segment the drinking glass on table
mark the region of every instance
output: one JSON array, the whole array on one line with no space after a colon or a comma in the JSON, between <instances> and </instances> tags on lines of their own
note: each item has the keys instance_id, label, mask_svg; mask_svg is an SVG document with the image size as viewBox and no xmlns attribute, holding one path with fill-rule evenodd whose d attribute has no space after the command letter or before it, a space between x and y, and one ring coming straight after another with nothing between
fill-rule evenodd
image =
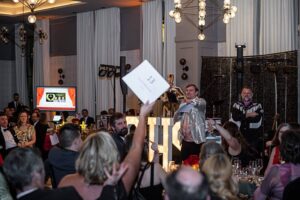
<instances>
[{"instance_id":1,"label":"drinking glass on table","mask_svg":"<svg viewBox=\"0 0 300 200\"><path fill-rule=\"evenodd\" d=\"M233 162L233 173L238 176L240 175L241 167L241 160L237 159L233 159L232 164Z\"/></svg>"},{"instance_id":2,"label":"drinking glass on table","mask_svg":"<svg viewBox=\"0 0 300 200\"><path fill-rule=\"evenodd\" d=\"M263 159L258 159L256 160L257 164L257 175L259 176L261 171L263 168Z\"/></svg>"}]
</instances>

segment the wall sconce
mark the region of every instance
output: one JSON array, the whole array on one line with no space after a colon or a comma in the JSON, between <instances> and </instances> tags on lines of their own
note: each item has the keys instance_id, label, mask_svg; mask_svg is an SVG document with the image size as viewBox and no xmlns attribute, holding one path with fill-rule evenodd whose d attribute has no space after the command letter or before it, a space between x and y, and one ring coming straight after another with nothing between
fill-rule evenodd
<instances>
[{"instance_id":1,"label":"wall sconce","mask_svg":"<svg viewBox=\"0 0 300 200\"><path fill-rule=\"evenodd\" d=\"M64 83L63 78L64 80L65 76L63 73L63 69L61 68L58 69L59 79L58 84L61 85L65 84Z\"/></svg>"},{"instance_id":2,"label":"wall sconce","mask_svg":"<svg viewBox=\"0 0 300 200\"><path fill-rule=\"evenodd\" d=\"M7 44L9 41L9 32L7 27L4 26L0 28L0 41L1 41L5 44Z\"/></svg>"},{"instance_id":3,"label":"wall sconce","mask_svg":"<svg viewBox=\"0 0 300 200\"><path fill-rule=\"evenodd\" d=\"M183 70L181 77L182 80L187 80L188 79L188 75L189 74L185 73L189 71L189 66L186 65L186 59L185 58L181 58L179 61L180 64L182 68L182 72Z\"/></svg>"}]
</instances>

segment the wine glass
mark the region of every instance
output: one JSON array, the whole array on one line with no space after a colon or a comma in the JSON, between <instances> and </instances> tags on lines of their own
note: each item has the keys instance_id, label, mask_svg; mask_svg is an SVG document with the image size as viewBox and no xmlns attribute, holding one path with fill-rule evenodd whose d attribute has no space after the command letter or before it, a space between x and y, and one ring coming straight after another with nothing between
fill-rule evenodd
<instances>
[{"instance_id":1,"label":"wine glass","mask_svg":"<svg viewBox=\"0 0 300 200\"><path fill-rule=\"evenodd\" d=\"M258 159L256 160L257 164L257 175L259 176L261 171L263 168L263 159Z\"/></svg>"},{"instance_id":2,"label":"wine glass","mask_svg":"<svg viewBox=\"0 0 300 200\"><path fill-rule=\"evenodd\" d=\"M241 160L237 159L233 159L233 171L234 175L239 176L241 172Z\"/></svg>"}]
</instances>

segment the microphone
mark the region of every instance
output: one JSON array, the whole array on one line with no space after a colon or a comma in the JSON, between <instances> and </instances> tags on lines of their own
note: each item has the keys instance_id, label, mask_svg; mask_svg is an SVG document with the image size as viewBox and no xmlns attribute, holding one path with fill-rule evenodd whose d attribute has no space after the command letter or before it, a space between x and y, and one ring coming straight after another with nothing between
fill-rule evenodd
<instances>
[{"instance_id":1,"label":"microphone","mask_svg":"<svg viewBox=\"0 0 300 200\"><path fill-rule=\"evenodd\" d=\"M216 74L212 76L215 78L225 78L227 76L224 74Z\"/></svg>"}]
</instances>

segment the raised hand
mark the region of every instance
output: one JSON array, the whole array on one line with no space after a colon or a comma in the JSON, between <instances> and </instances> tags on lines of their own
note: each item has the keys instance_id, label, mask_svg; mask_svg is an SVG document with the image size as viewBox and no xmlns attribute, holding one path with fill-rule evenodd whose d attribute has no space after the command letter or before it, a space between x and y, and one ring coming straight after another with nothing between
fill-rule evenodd
<instances>
[{"instance_id":1,"label":"raised hand","mask_svg":"<svg viewBox=\"0 0 300 200\"><path fill-rule=\"evenodd\" d=\"M159 152L158 148L158 144L155 142L149 141L153 144L151 144L151 149L155 152Z\"/></svg>"},{"instance_id":2,"label":"raised hand","mask_svg":"<svg viewBox=\"0 0 300 200\"><path fill-rule=\"evenodd\" d=\"M140 116L145 116L150 113L151 109L152 110L155 103L155 101L150 104L148 103L150 102L146 102L145 104L143 104L140 110Z\"/></svg>"},{"instance_id":3,"label":"raised hand","mask_svg":"<svg viewBox=\"0 0 300 200\"><path fill-rule=\"evenodd\" d=\"M117 171L116 167L117 169L117 164L113 164L113 169L111 175L109 172L105 167L104 170L107 177L107 179L104 183L104 185L116 185L118 182L122 177L124 175L128 168L128 165L124 163L122 163Z\"/></svg>"}]
</instances>

